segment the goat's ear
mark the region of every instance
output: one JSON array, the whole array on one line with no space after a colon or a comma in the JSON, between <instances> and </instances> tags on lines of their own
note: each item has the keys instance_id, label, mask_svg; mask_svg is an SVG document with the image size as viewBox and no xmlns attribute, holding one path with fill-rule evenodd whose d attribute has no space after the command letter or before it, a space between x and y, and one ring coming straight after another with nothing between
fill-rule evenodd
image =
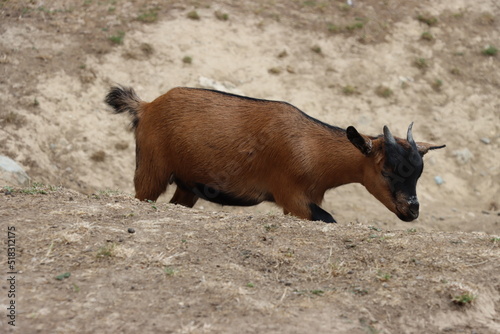
<instances>
[{"instance_id":1,"label":"goat's ear","mask_svg":"<svg viewBox=\"0 0 500 334\"><path fill-rule=\"evenodd\" d=\"M357 148L366 156L368 156L372 151L372 141L367 137L360 134L359 133L353 126L349 126L346 130L347 137L352 144Z\"/></svg>"},{"instance_id":2,"label":"goat's ear","mask_svg":"<svg viewBox=\"0 0 500 334\"><path fill-rule=\"evenodd\" d=\"M421 142L416 142L417 149L421 156L425 155L429 150L441 149L442 148L446 147L446 145L441 145L437 146L429 143Z\"/></svg>"}]
</instances>

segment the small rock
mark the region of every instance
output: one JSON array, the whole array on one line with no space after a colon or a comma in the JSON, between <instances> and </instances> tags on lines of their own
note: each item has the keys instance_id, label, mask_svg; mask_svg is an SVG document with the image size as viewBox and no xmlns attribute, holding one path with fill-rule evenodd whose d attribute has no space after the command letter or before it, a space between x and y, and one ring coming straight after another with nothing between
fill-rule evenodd
<instances>
[{"instance_id":1,"label":"small rock","mask_svg":"<svg viewBox=\"0 0 500 334\"><path fill-rule=\"evenodd\" d=\"M480 139L480 141L487 145L491 143L491 140L488 138L486 137L484 137Z\"/></svg>"},{"instance_id":2,"label":"small rock","mask_svg":"<svg viewBox=\"0 0 500 334\"><path fill-rule=\"evenodd\" d=\"M128 228L127 232L128 230L128 233L132 233L130 234L135 233L135 229L133 228Z\"/></svg>"},{"instance_id":3,"label":"small rock","mask_svg":"<svg viewBox=\"0 0 500 334\"><path fill-rule=\"evenodd\" d=\"M23 186L27 186L30 180L29 176L26 173L22 167L13 160L8 157L4 156L0 156L0 180L5 181L10 184Z\"/></svg>"},{"instance_id":4,"label":"small rock","mask_svg":"<svg viewBox=\"0 0 500 334\"><path fill-rule=\"evenodd\" d=\"M436 184L439 185L443 184L444 182L444 181L441 176L435 176L435 178L434 179Z\"/></svg>"},{"instance_id":5,"label":"small rock","mask_svg":"<svg viewBox=\"0 0 500 334\"><path fill-rule=\"evenodd\" d=\"M399 79L402 85L408 85L406 84L414 82L414 79L412 77L408 77L400 76Z\"/></svg>"},{"instance_id":6,"label":"small rock","mask_svg":"<svg viewBox=\"0 0 500 334\"><path fill-rule=\"evenodd\" d=\"M235 85L229 82L219 82L215 80L201 76L199 78L199 84L204 88L213 89L239 95L243 95L243 93L238 89L237 89Z\"/></svg>"}]
</instances>

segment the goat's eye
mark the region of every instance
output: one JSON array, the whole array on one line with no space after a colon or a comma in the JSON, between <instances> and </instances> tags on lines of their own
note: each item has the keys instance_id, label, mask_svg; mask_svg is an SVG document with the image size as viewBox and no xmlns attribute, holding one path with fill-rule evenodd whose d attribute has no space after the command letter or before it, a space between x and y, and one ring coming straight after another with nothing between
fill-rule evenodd
<instances>
[{"instance_id":1,"label":"goat's eye","mask_svg":"<svg viewBox=\"0 0 500 334\"><path fill-rule=\"evenodd\" d=\"M381 173L384 178L388 178L390 175L391 174L387 171L384 171L384 169Z\"/></svg>"}]
</instances>

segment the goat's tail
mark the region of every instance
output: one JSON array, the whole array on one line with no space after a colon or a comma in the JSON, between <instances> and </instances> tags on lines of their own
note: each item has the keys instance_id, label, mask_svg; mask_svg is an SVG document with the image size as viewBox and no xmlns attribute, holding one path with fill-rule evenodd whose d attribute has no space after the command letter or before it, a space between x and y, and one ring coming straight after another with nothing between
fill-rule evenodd
<instances>
[{"instance_id":1,"label":"goat's tail","mask_svg":"<svg viewBox=\"0 0 500 334\"><path fill-rule=\"evenodd\" d=\"M129 87L116 86L111 88L105 99L105 102L114 109L114 113L120 113L127 112L133 117L132 122L133 128L136 128L138 124L140 116L139 114L141 105L144 103L137 95L133 89Z\"/></svg>"}]
</instances>

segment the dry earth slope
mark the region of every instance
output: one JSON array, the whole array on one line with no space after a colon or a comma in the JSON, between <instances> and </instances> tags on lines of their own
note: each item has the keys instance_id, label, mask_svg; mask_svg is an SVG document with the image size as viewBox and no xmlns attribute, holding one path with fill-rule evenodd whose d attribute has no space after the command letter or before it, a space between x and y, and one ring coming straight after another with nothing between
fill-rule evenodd
<instances>
[{"instance_id":1,"label":"dry earth slope","mask_svg":"<svg viewBox=\"0 0 500 334\"><path fill-rule=\"evenodd\" d=\"M192 210L168 204L140 202L126 195L104 192L90 196L63 189L34 187L26 189L14 189L2 198L2 231L15 225L18 266L17 326L22 333L138 333L386 333L498 333L500 329L498 313L500 302L500 239L483 233L445 232L421 232L414 229L390 230L357 223L337 224L304 221L296 218L262 214L248 215ZM0 327L3 333L15 332L3 318ZM5 297L7 287L2 283L2 309L6 310Z\"/></svg>"}]
</instances>

